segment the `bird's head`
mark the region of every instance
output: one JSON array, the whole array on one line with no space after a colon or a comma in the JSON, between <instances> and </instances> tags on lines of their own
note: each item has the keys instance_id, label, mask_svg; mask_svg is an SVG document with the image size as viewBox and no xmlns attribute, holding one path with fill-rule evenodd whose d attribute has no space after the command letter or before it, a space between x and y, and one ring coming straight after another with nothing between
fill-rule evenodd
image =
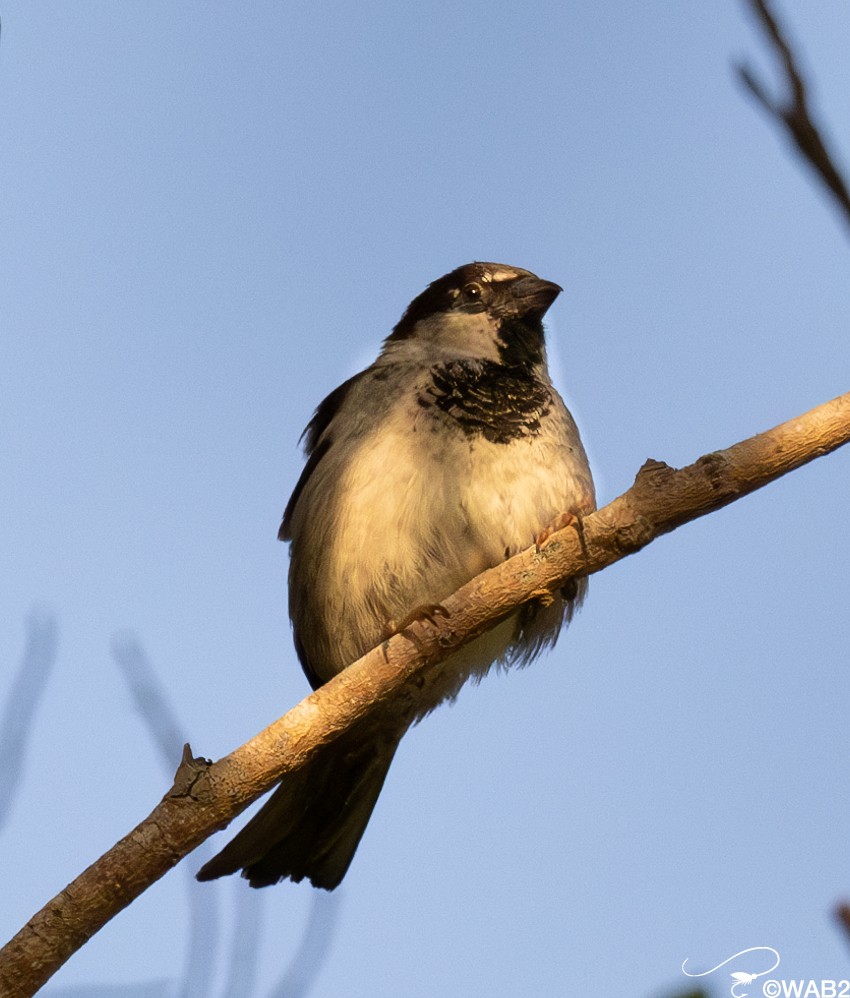
<instances>
[{"instance_id":1,"label":"bird's head","mask_svg":"<svg viewBox=\"0 0 850 998\"><path fill-rule=\"evenodd\" d=\"M384 355L393 357L414 356L425 361L461 358L477 358L493 360L513 366L531 366L545 362L542 318L563 288L524 269L496 263L474 262L460 267L433 282L410 303L399 322L385 342Z\"/></svg>"}]
</instances>

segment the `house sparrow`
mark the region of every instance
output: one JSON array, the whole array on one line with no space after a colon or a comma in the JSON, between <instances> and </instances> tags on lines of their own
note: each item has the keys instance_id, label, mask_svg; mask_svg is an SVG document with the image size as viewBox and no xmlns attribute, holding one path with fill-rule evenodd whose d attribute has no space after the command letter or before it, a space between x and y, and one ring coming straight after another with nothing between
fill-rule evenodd
<instances>
[{"instance_id":1,"label":"house sparrow","mask_svg":"<svg viewBox=\"0 0 850 998\"><path fill-rule=\"evenodd\" d=\"M305 431L307 462L285 510L279 538L290 542L289 607L298 657L314 689L480 573L531 545L566 514L586 514L595 508L594 484L576 425L548 377L542 319L562 288L520 268L476 261L437 279L411 302L372 365L334 390L319 406ZM548 605L529 604L448 658L411 715L329 747L299 773L288 774L263 808L197 876L204 881L240 870L255 888L288 878L331 890L343 879L373 810L397 746L411 723L457 693L467 678L483 676L494 662L525 664L553 642L586 593L586 579L578 579Z\"/></svg>"}]
</instances>

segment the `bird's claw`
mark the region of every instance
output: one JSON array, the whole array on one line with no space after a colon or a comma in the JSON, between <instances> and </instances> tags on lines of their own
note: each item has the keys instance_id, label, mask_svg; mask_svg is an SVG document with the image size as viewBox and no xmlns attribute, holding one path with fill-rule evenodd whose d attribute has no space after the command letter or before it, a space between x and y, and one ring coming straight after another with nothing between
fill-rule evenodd
<instances>
[{"instance_id":1,"label":"bird's claw","mask_svg":"<svg viewBox=\"0 0 850 998\"><path fill-rule=\"evenodd\" d=\"M560 514L553 523L538 534L535 539L535 546L538 554L547 540L556 532L563 529L579 520L579 514L574 511L567 511Z\"/></svg>"},{"instance_id":2,"label":"bird's claw","mask_svg":"<svg viewBox=\"0 0 850 998\"><path fill-rule=\"evenodd\" d=\"M437 617L446 618L450 616L449 611L441 604L434 603L418 606L399 623L390 623L390 633L401 634L413 642L419 651L423 650L423 644L421 640L411 629L413 624L422 621L426 621L435 626Z\"/></svg>"}]
</instances>

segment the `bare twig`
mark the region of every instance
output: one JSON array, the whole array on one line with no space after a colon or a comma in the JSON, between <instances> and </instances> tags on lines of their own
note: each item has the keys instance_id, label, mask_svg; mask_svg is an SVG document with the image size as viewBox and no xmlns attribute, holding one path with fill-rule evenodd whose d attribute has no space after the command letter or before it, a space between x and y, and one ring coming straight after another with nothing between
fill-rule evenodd
<instances>
[{"instance_id":1,"label":"bare twig","mask_svg":"<svg viewBox=\"0 0 850 998\"><path fill-rule=\"evenodd\" d=\"M58 629L55 617L48 613L33 611L28 617L26 627L26 643L20 667L11 687L5 708L0 716L0 829L8 817L23 772L27 743L32 731L32 721L56 658L58 641Z\"/></svg>"},{"instance_id":2,"label":"bare twig","mask_svg":"<svg viewBox=\"0 0 850 998\"><path fill-rule=\"evenodd\" d=\"M443 601L448 617L418 622L361 658L239 749L215 764L192 757L187 745L173 786L152 814L52 900L0 952L0 992L7 998L28 998L97 930L216 830L226 826L243 809L287 775L301 769L340 738L361 737L373 725L385 723L388 712L405 720L414 716L424 690L438 677L440 661L530 600L544 599L571 578L598 572L681 525L720 508L850 441L850 392L780 426L721 451L706 455L680 471L648 460L627 492L591 516L552 535L538 550L535 546L481 575Z\"/></svg>"},{"instance_id":3,"label":"bare twig","mask_svg":"<svg viewBox=\"0 0 850 998\"><path fill-rule=\"evenodd\" d=\"M806 84L797 66L794 54L767 0L746 0L761 24L783 68L788 94L784 101L771 99L763 85L748 66L739 63L736 68L740 80L767 113L785 128L803 157L820 177L840 206L846 222L850 226L850 194L847 183L828 150L820 130L814 121L809 106Z\"/></svg>"}]
</instances>

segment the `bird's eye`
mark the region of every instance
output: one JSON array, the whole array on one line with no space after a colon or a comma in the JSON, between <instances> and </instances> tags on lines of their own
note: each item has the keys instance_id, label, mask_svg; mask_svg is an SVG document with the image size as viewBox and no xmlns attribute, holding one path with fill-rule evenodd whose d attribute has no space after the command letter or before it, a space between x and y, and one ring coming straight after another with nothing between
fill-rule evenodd
<instances>
[{"instance_id":1,"label":"bird's eye","mask_svg":"<svg viewBox=\"0 0 850 998\"><path fill-rule=\"evenodd\" d=\"M483 293L483 290L481 285L475 282L472 282L465 285L462 290L464 295L467 299L475 301L480 299Z\"/></svg>"}]
</instances>

